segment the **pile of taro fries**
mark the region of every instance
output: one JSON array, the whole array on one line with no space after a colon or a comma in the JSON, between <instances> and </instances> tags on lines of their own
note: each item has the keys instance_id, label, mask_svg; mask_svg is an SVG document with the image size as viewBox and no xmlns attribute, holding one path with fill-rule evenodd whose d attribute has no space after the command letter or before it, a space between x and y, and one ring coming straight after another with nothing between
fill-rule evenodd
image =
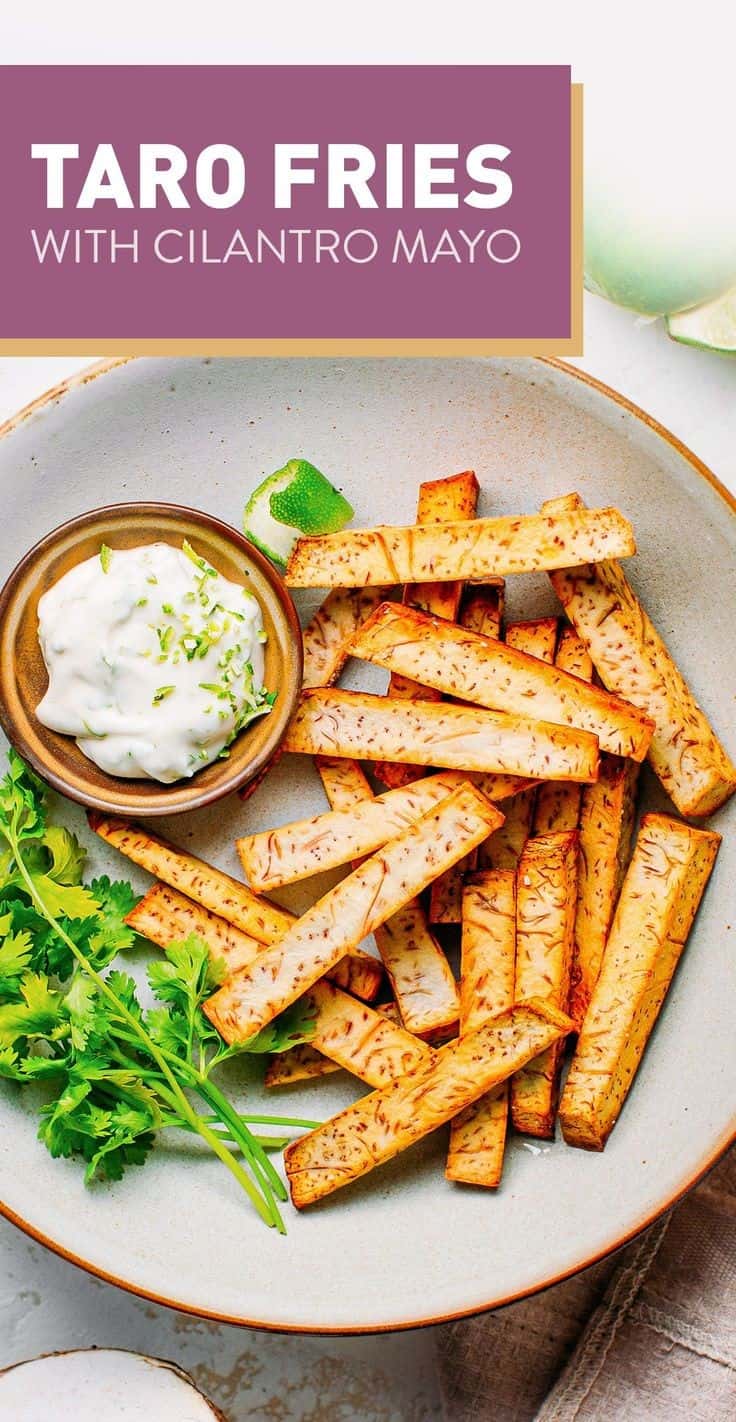
<instances>
[{"instance_id":1,"label":"pile of taro fries","mask_svg":"<svg viewBox=\"0 0 736 1422\"><path fill-rule=\"evenodd\" d=\"M550 501L535 516L476 520L477 480L466 473L421 486L416 527L350 531L299 540L287 569L290 586L332 589L305 633L305 689L284 748L315 757L331 809L321 815L241 838L238 847L248 886L128 824L96 818L95 829L158 879L129 919L140 932L161 946L194 930L227 965L231 974L207 1004L208 1014L227 1042L245 1041L303 996L315 1021L312 1039L271 1060L266 1077L271 1087L345 1068L374 1090L287 1148L286 1166L295 1205L304 1207L371 1170L446 1122L451 1122L447 1177L489 1187L500 1183L508 1118L516 1131L551 1139L557 1115L568 1144L601 1150L621 1110L684 945L718 850L719 834L664 814L645 814L631 853L638 769L646 756L680 815L699 819L716 811L736 788L736 771L616 561L636 552L631 527L616 509L588 510L576 494ZM547 571L566 616L503 626L504 575ZM343 878L298 919L259 895L340 865ZM333 689L348 655L380 665L391 674L386 696ZM461 924L461 977L458 985L431 927L437 923ZM573 1033L577 1043L560 1101L560 1081L565 1041ZM375 794L360 763L364 761L387 790ZM393 999L373 1008L386 974ZM359 946L373 932L381 962ZM403 601L385 600L401 584Z\"/></svg>"}]
</instances>

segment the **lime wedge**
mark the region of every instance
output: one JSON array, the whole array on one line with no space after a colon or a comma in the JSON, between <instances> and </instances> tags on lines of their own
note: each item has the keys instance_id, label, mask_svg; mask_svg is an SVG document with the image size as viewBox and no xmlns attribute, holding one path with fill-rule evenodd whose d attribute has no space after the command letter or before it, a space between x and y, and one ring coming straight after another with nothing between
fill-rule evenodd
<instances>
[{"instance_id":1,"label":"lime wedge","mask_svg":"<svg viewBox=\"0 0 736 1422\"><path fill-rule=\"evenodd\" d=\"M674 340L703 349L725 354L736 354L736 286L719 298L689 310L666 317L667 332Z\"/></svg>"},{"instance_id":2,"label":"lime wedge","mask_svg":"<svg viewBox=\"0 0 736 1422\"><path fill-rule=\"evenodd\" d=\"M353 515L353 509L344 497L317 468L305 459L294 458L260 484L249 498L244 514L244 532L249 539L272 560L282 565L286 563L296 541L303 534L315 535L340 531Z\"/></svg>"}]
</instances>

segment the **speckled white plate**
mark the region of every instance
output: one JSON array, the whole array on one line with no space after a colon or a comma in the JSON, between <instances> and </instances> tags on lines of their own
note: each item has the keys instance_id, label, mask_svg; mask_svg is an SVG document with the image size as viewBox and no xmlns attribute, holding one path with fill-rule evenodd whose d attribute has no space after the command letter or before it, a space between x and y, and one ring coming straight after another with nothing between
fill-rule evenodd
<instances>
[{"instance_id":1,"label":"speckled white plate","mask_svg":"<svg viewBox=\"0 0 736 1422\"><path fill-rule=\"evenodd\" d=\"M406 1326L474 1312L523 1295L583 1267L635 1234L695 1182L733 1138L736 1071L732 912L736 862L736 803L716 820L726 839L688 948L621 1120L602 1156L517 1139L510 1143L502 1187L495 1195L451 1186L444 1180L442 1134L301 1217L286 1207L288 1236L280 1237L260 1224L221 1165L171 1141L119 1185L85 1190L77 1165L52 1160L35 1138L35 1125L15 1088L4 1087L0 1099L0 1198L5 1213L46 1244L119 1285L201 1314L279 1329L353 1331ZM732 736L734 696L733 614L736 603L736 526L733 503L691 454L625 402L566 367L540 361L308 361L149 359L115 365L47 396L14 422L0 442L0 576L44 531L91 506L123 500L162 499L198 506L238 523L248 489L291 455L305 454L345 488L360 522L412 522L418 481L474 466L482 483L483 513L534 511L544 498L579 488L589 505L617 503L635 524L640 553L629 567L633 581L722 734ZM233 844L236 833L325 808L316 773L300 758L286 757L247 805L236 800L162 826L172 836L237 873ZM324 1117L356 1097L356 1083L340 1075L267 1099L270 1108ZM543 578L515 581L510 589L512 615L554 606ZM90 844L92 869L126 873L123 863L88 835L80 814L70 806L68 816ZM379 686L378 673L351 670L350 684ZM662 805L655 787L647 780L646 802ZM247 1094L255 1110L264 1093L253 1084ZM307 888L284 902L306 904Z\"/></svg>"}]
</instances>

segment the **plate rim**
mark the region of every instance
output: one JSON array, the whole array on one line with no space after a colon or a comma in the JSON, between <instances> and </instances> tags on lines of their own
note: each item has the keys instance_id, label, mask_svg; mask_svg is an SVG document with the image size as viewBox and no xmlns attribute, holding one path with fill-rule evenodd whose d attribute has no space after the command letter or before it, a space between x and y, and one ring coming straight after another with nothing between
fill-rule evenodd
<instances>
[{"instance_id":1,"label":"plate rim","mask_svg":"<svg viewBox=\"0 0 736 1422\"><path fill-rule=\"evenodd\" d=\"M628 1231L608 1241L602 1248L532 1285L466 1308L383 1323L327 1325L289 1324L228 1313L191 1304L157 1292L107 1271L100 1265L78 1255L34 1226L0 1199L0 1216L38 1243L81 1270L136 1297L203 1320L279 1334L322 1337L361 1336L436 1326L475 1317L539 1294L607 1258L631 1242L675 1206L701 1182L736 1141L736 1111L731 1122L693 1174L677 1190L636 1221ZM685 460L694 472L714 489L732 515L736 518L736 497L679 437L628 397L595 376L557 357L529 355L526 359L548 367L589 387L637 420ZM65 395L122 366L146 357L123 355L104 358L71 375L40 394L0 425L0 438L6 436L47 405L59 402Z\"/></svg>"}]
</instances>

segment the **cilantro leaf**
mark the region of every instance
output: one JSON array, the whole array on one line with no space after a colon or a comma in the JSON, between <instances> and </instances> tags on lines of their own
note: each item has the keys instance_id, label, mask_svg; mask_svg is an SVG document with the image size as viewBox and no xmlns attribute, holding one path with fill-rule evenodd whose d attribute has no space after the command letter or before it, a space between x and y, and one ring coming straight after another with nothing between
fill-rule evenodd
<instances>
[{"instance_id":1,"label":"cilantro leaf","mask_svg":"<svg viewBox=\"0 0 736 1422\"><path fill-rule=\"evenodd\" d=\"M9 932L0 945L0 999L13 999L20 995L20 983L31 962L33 949L30 935L26 930L18 933ZM6 915L3 922L12 919L12 915Z\"/></svg>"},{"instance_id":2,"label":"cilantro leaf","mask_svg":"<svg viewBox=\"0 0 736 1422\"><path fill-rule=\"evenodd\" d=\"M50 878L60 885L79 885L82 877L87 851L70 831L64 827L56 826L47 826L44 832L42 843L49 852L51 862L47 872Z\"/></svg>"}]
</instances>

